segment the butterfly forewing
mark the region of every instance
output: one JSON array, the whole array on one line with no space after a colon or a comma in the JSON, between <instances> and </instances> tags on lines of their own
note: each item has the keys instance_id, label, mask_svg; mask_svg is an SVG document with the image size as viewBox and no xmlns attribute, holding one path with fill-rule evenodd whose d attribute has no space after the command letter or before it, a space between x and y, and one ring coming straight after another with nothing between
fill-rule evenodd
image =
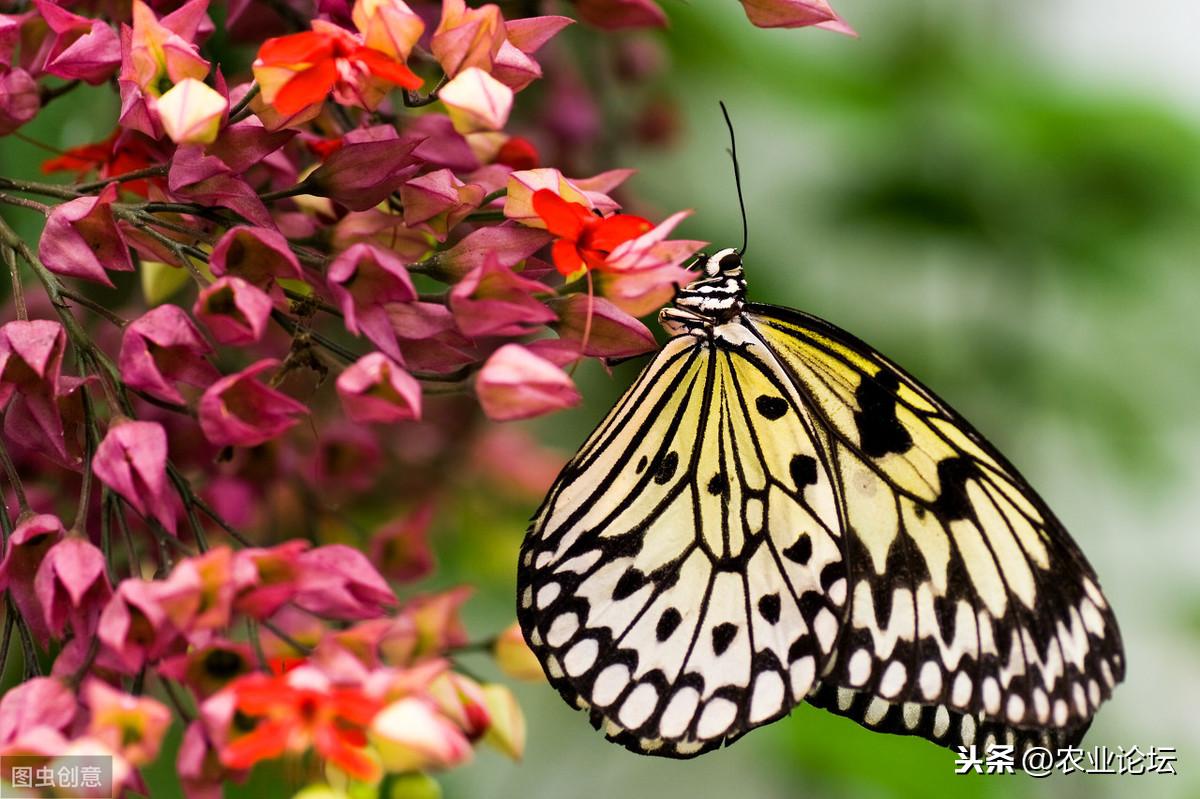
<instances>
[{"instance_id":1,"label":"butterfly forewing","mask_svg":"<svg viewBox=\"0 0 1200 799\"><path fill-rule=\"evenodd\" d=\"M841 527L827 440L780 363L744 327L735 324L716 336L678 336L663 349L561 474L526 536L519 572L519 615L526 637L545 665L551 680L570 702L591 711L593 723L633 750L676 756L692 756L782 715L804 698L833 656L847 583L839 538Z\"/></svg>"},{"instance_id":2,"label":"butterfly forewing","mask_svg":"<svg viewBox=\"0 0 1200 799\"><path fill-rule=\"evenodd\" d=\"M880 719L884 705L943 705L960 719L1018 727L1081 732L1124 673L1120 634L1092 570L1060 524L1015 470L969 425L917 381L853 337L817 319L785 309L751 305L745 321L784 364L830 436L839 496L847 522L845 542L852 577L837 662L823 684L867 697L840 710L827 692L825 706L849 716L874 704L872 715Z\"/></svg>"}]
</instances>

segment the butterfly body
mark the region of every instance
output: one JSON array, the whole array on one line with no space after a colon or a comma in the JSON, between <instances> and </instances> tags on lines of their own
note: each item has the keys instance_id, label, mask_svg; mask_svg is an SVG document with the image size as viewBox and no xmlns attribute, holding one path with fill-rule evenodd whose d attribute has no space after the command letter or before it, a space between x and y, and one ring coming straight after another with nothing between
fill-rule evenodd
<instances>
[{"instance_id":1,"label":"butterfly body","mask_svg":"<svg viewBox=\"0 0 1200 799\"><path fill-rule=\"evenodd\" d=\"M877 730L923 736L946 747L967 744L1056 745L1076 742L1125 671L1119 632L1091 568L1044 503L982 436L912 377L854 337L819 319L791 310L746 302L740 254L727 249L703 261L702 273L659 316L672 337L561 473L532 522L522 548L518 573L518 618L553 685L611 738L639 752L686 758L726 743L807 701Z\"/></svg>"}]
</instances>

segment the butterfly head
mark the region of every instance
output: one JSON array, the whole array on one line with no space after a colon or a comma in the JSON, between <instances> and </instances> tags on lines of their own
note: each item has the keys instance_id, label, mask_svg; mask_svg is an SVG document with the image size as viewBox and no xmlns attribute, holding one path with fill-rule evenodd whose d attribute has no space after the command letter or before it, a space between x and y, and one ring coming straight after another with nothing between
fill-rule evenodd
<instances>
[{"instance_id":1,"label":"butterfly head","mask_svg":"<svg viewBox=\"0 0 1200 799\"><path fill-rule=\"evenodd\" d=\"M673 304L660 313L660 322L674 335L729 322L740 314L745 301L746 288L740 251L733 248L727 248L708 256L701 254L693 265L698 268L696 279L677 291Z\"/></svg>"}]
</instances>

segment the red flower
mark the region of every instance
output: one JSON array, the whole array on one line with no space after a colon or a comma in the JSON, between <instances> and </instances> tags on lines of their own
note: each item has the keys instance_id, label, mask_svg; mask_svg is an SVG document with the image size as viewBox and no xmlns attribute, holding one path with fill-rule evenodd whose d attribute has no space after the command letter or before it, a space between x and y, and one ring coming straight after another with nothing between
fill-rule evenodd
<instances>
[{"instance_id":1,"label":"red flower","mask_svg":"<svg viewBox=\"0 0 1200 799\"><path fill-rule=\"evenodd\" d=\"M420 88L422 81L404 63L381 51L365 46L360 36L330 24L317 21L311 31L268 39L261 47L254 65L255 75L263 89L264 99L284 115L295 114L310 105L321 102L336 88L350 96L359 96L364 106L373 107L375 102L359 84L373 78L408 89Z\"/></svg>"},{"instance_id":2,"label":"red flower","mask_svg":"<svg viewBox=\"0 0 1200 799\"><path fill-rule=\"evenodd\" d=\"M263 760L274 759L288 752L297 753L312 748L321 756L355 778L369 781L378 776L378 765L361 750L367 744L365 729L383 706L357 689L331 687L314 680L312 685L297 685L293 678L297 671L272 677L262 674L253 674L238 679L231 685L237 711L261 720L252 731L229 742L220 754L225 767L240 769L248 768Z\"/></svg>"},{"instance_id":3,"label":"red flower","mask_svg":"<svg viewBox=\"0 0 1200 799\"><path fill-rule=\"evenodd\" d=\"M60 156L44 161L40 170L45 174L60 172L74 172L79 179L96 169L100 178L110 178L146 168L157 162L158 158L139 134L122 134L118 129L104 140L68 149ZM121 183L122 190L145 197L148 193L148 187L151 182L162 183L162 178L152 178Z\"/></svg>"},{"instance_id":4,"label":"red flower","mask_svg":"<svg viewBox=\"0 0 1200 799\"><path fill-rule=\"evenodd\" d=\"M558 271L564 275L571 275L585 268L603 270L608 256L617 246L648 231L653 227L648 220L634 215L620 214L604 217L596 216L582 204L565 200L553 191L541 189L533 194L533 208L545 223L547 230L558 238L552 248L552 256Z\"/></svg>"}]
</instances>

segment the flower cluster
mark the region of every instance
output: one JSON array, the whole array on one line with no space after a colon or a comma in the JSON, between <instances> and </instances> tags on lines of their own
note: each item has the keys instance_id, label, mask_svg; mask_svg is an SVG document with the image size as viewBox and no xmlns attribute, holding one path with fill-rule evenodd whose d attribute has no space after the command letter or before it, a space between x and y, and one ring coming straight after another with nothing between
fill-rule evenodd
<instances>
[{"instance_id":1,"label":"flower cluster","mask_svg":"<svg viewBox=\"0 0 1200 799\"><path fill-rule=\"evenodd\" d=\"M155 759L170 725L183 727L177 771L189 796L212 796L260 762L288 757L319 766L310 776L346 785L458 766L480 741L520 758L525 724L509 689L464 675L455 658L472 647L457 616L466 590L414 596L407 588L435 568L430 538L457 484L536 498L560 463L518 430L483 423L536 417L580 402L572 367L584 359L622 359L651 351L656 342L643 321L692 277L684 265L704 243L670 237L687 214L624 213L630 171L593 162L602 102L559 33L576 20L562 16L512 17L491 3L365 0L312 3L226 3L219 37L206 1L85 4L35 0L24 12L0 15L0 136L14 132L81 84L113 87L119 109L94 142L79 142L41 164L54 183L0 176L0 202L43 219L39 240L30 243L0 219L0 254L14 279L0 330L0 464L6 489L0 581L9 608L0 661L19 648L25 679L0 700L0 755L110 754L117 788L144 791L139 769ZM823 0L742 0L749 20L760 27L816 26L852 32ZM666 15L652 0L577 0L578 19L601 30L663 27ZM658 40L644 33L612 42L614 77L631 95L664 64ZM541 677L515 626L485 641L501 671L513 679ZM660 102L648 97L625 131L650 145L670 134ZM367 523L345 511L351 504L381 510Z\"/></svg>"}]
</instances>

